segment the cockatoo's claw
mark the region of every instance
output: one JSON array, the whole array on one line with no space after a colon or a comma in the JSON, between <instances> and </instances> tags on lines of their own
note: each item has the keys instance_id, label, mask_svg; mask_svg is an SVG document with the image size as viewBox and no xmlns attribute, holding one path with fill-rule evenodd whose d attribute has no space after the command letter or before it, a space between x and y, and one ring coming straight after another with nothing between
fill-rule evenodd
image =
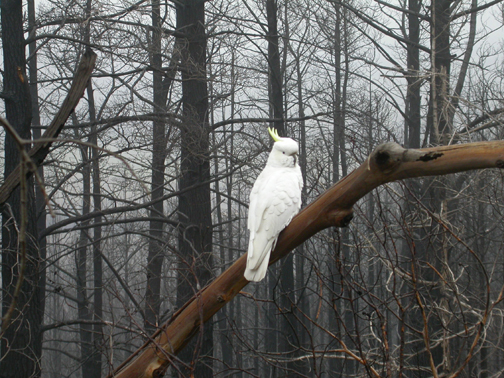
<instances>
[{"instance_id":1,"label":"cockatoo's claw","mask_svg":"<svg viewBox=\"0 0 504 378\"><path fill-rule=\"evenodd\" d=\"M274 128L272 128L268 127L268 131L270 135L275 142L280 141L280 136L278 135L278 131Z\"/></svg>"}]
</instances>

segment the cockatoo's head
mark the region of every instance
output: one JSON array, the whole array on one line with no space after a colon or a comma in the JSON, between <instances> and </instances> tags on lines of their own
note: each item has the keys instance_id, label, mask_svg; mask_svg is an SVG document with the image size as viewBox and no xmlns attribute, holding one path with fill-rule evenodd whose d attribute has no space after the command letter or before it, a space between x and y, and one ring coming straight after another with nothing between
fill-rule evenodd
<instances>
[{"instance_id":1,"label":"cockatoo's head","mask_svg":"<svg viewBox=\"0 0 504 378\"><path fill-rule=\"evenodd\" d=\"M293 168L297 166L298 152L299 150L298 143L293 140L294 139L283 137L279 137L278 133L276 129L268 128L269 133L275 142L269 156L268 161L268 165L271 165L279 167L289 167Z\"/></svg>"}]
</instances>

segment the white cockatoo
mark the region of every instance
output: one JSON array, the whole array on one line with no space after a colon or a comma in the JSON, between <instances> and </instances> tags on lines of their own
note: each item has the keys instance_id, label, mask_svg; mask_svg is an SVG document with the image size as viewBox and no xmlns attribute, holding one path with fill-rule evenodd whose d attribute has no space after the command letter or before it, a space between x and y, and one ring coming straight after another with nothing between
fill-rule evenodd
<instances>
[{"instance_id":1,"label":"white cockatoo","mask_svg":"<svg viewBox=\"0 0 504 378\"><path fill-rule=\"evenodd\" d=\"M267 160L267 164L254 183L250 196L248 219L248 228L250 232L247 261L244 276L248 281L261 281L265 276L269 265L270 255L276 244L279 233L287 226L300 209L301 203L301 193L303 182L300 166L298 164L298 144L291 138L279 137L276 129L267 129L275 142Z\"/></svg>"}]
</instances>

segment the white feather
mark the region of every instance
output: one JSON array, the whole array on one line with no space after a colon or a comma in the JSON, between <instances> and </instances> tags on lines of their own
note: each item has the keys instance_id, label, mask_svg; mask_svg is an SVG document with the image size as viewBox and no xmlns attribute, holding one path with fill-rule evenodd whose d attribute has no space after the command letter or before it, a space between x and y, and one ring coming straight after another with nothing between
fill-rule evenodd
<instances>
[{"instance_id":1,"label":"white feather","mask_svg":"<svg viewBox=\"0 0 504 378\"><path fill-rule=\"evenodd\" d=\"M298 144L290 138L281 138L274 145L268 159L267 165L258 177L251 191L250 198L248 221L248 227L250 234L246 269L244 275L248 281L260 281L265 277L269 263L271 252L274 248L279 234L299 211L301 204L301 191L303 183L300 167L297 163Z\"/></svg>"}]
</instances>

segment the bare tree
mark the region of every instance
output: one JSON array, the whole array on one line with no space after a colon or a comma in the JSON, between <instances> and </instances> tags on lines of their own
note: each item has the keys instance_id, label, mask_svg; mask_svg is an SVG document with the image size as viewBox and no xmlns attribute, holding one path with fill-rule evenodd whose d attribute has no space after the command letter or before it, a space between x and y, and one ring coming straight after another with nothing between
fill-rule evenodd
<instances>
[{"instance_id":1,"label":"bare tree","mask_svg":"<svg viewBox=\"0 0 504 378\"><path fill-rule=\"evenodd\" d=\"M178 207L179 225L179 259L177 293L177 303L180 309L196 293L209 282L212 276L212 221L211 217L209 135L210 131L208 120L208 95L206 63L207 38L205 30L205 2L200 0L188 0L177 5L177 29L182 30L184 34L181 50L183 123L181 127L181 153L179 186L180 190ZM180 356L185 365L179 365L180 375L194 374L200 377L212 377L213 324L208 322L204 327L202 321L198 339ZM204 362L199 359L205 357Z\"/></svg>"},{"instance_id":2,"label":"bare tree","mask_svg":"<svg viewBox=\"0 0 504 378\"><path fill-rule=\"evenodd\" d=\"M37 242L37 229L35 199L32 180L28 180L20 189L16 189L2 207L2 319L0 332L1 344L1 365L2 375L14 377L40 376L41 372L40 360L42 351L42 341L40 331L43 313L39 272L40 258ZM1 18L3 57L4 64L2 97L5 102L5 113L15 132L26 141L31 139L31 122L32 116L30 88L26 74L25 41L24 36L22 3L17 1L2 2ZM29 145L19 145L11 134L6 132L4 177L8 177L22 161L21 149L29 148ZM22 162L26 172L28 162Z\"/></svg>"},{"instance_id":3,"label":"bare tree","mask_svg":"<svg viewBox=\"0 0 504 378\"><path fill-rule=\"evenodd\" d=\"M153 3L140 0L126 5L102 0L65 3L50 0L30 6L27 22L32 103L33 127L48 130L28 155L33 161L10 174L0 189L1 204L21 182L20 169L42 167L46 191L40 198L50 203L52 216L39 229L39 239L47 242L45 258L41 247L40 282L46 304L40 333L44 338L41 362L43 377L102 375L136 376L166 373L175 376L295 376L299 377L378 376L497 376L503 361L501 294L504 275L502 253L502 174L494 170L457 173L446 177L420 177L402 182L401 178L459 170L500 164L500 144L468 145L464 142L502 139L502 69L498 30L496 1L451 3L448 17L440 11L445 2L347 2L323 0ZM276 257L306 240L271 270L266 282L247 286L241 275L247 243L246 219L249 190L265 162L271 143L265 127L280 124L286 134L300 141L306 209L284 233ZM79 88L88 102L70 108L73 122L64 126L59 110L88 45L99 53L92 81ZM438 43L448 35L449 76L436 59L446 53ZM498 146L486 161L480 146ZM448 146L417 150L442 139ZM407 151L389 143L372 152L378 144L391 141L406 145ZM436 17L445 17L446 27L436 27ZM348 222L352 207L355 216L349 227L337 228ZM446 133L437 130L444 121Z\"/></svg>"}]
</instances>

